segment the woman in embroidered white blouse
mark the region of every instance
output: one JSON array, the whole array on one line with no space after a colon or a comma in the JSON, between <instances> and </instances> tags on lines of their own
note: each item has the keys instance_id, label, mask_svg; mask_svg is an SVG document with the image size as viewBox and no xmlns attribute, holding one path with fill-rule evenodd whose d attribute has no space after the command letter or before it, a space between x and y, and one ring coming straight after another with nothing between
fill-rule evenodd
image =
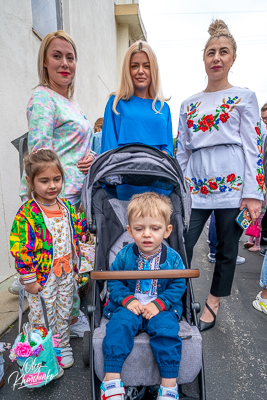
<instances>
[{"instance_id":1,"label":"woman in embroidered white blouse","mask_svg":"<svg viewBox=\"0 0 267 400\"><path fill-rule=\"evenodd\" d=\"M216 261L212 284L199 325L201 331L214 327L221 297L230 295L238 249L238 241L243 231L234 220L242 208L247 207L254 221L260 215L263 185L262 150L259 109L255 93L250 90L233 86L228 82L228 73L236 58L236 43L226 24L218 19L209 26L210 37L205 47L203 57L208 80L207 86L204 91L192 96L184 101L181 106L179 125L179 132L177 158L189 184L192 197L192 212L189 230L185 236L186 248L189 264L193 255L193 249L211 212L215 212L217 236Z\"/></svg>"}]
</instances>

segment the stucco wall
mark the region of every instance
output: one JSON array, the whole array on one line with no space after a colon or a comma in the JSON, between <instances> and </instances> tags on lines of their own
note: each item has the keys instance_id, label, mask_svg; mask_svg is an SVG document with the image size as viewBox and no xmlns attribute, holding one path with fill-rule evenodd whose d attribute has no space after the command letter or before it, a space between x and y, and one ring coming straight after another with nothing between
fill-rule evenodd
<instances>
[{"instance_id":1,"label":"stucco wall","mask_svg":"<svg viewBox=\"0 0 267 400\"><path fill-rule=\"evenodd\" d=\"M20 205L20 200L18 196L19 178L19 172L18 153L14 146L9 142L27 131L26 108L31 92L31 88L37 83L36 58L40 41L33 33L31 29L32 20L31 13L31 4L30 0L26 0L22 2L19 0L10 0L1 4L0 23L0 47L1 69L0 92L1 105L0 110L0 201L0 281L2 281L14 273L14 261L9 252L9 234L12 222L16 212Z\"/></svg>"},{"instance_id":2,"label":"stucco wall","mask_svg":"<svg viewBox=\"0 0 267 400\"><path fill-rule=\"evenodd\" d=\"M0 282L12 275L15 271L13 258L9 255L9 232L16 212L20 205L20 200L18 196L19 180L19 173L18 152L10 142L27 131L26 108L32 89L37 83L37 70L36 66L38 49L41 41L32 31L31 0L10 0L1 3L0 24L0 46L1 68L0 95L1 100L0 115L1 124L0 131L0 235ZM114 14L114 0L63 0L63 27L73 38L77 44L78 54L77 74L75 97L84 111L92 125L104 112L104 108L110 91L114 91L117 86L117 29Z\"/></svg>"},{"instance_id":3,"label":"stucco wall","mask_svg":"<svg viewBox=\"0 0 267 400\"><path fill-rule=\"evenodd\" d=\"M81 0L77 1L69 0L63 0L63 27L73 38L77 44L78 52L77 74L75 96L90 122L93 125L97 118L103 117L105 105L109 96L110 92L116 90L117 84L117 29L114 14L114 0Z\"/></svg>"}]
</instances>

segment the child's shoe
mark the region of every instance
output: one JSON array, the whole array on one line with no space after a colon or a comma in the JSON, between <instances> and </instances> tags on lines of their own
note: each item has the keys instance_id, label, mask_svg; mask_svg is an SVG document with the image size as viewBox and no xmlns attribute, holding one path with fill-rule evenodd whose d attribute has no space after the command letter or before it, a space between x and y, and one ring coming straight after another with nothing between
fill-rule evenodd
<instances>
[{"instance_id":1,"label":"child's shoe","mask_svg":"<svg viewBox=\"0 0 267 400\"><path fill-rule=\"evenodd\" d=\"M14 280L10 287L8 287L8 291L13 294L15 295L19 295L20 290L24 288L24 287L21 283L19 277L15 276L14 279Z\"/></svg>"},{"instance_id":2,"label":"child's shoe","mask_svg":"<svg viewBox=\"0 0 267 400\"><path fill-rule=\"evenodd\" d=\"M74 364L74 360L73 356L72 349L69 344L67 346L63 347L62 346L61 353L61 357L60 363L62 364L62 368L65 369L69 368Z\"/></svg>"},{"instance_id":3,"label":"child's shoe","mask_svg":"<svg viewBox=\"0 0 267 400\"><path fill-rule=\"evenodd\" d=\"M78 319L77 322L72 325L70 325L70 337L73 338L83 337L85 331L90 331L90 328L88 320L84 313L81 311L79 311Z\"/></svg>"},{"instance_id":4,"label":"child's shoe","mask_svg":"<svg viewBox=\"0 0 267 400\"><path fill-rule=\"evenodd\" d=\"M265 248L265 249L260 251L260 255L264 257L265 257L266 251L267 253L267 248Z\"/></svg>"},{"instance_id":5,"label":"child's shoe","mask_svg":"<svg viewBox=\"0 0 267 400\"><path fill-rule=\"evenodd\" d=\"M109 400L107 399L116 400L125 400L125 390L123 386L123 384L120 379L113 379L115 380L111 380L103 382L102 383L100 387L101 391L101 400Z\"/></svg>"},{"instance_id":6,"label":"child's shoe","mask_svg":"<svg viewBox=\"0 0 267 400\"><path fill-rule=\"evenodd\" d=\"M208 256L208 261L212 263L215 263L216 261L216 255L212 253L208 253L208 254L207 258Z\"/></svg>"},{"instance_id":7,"label":"child's shoe","mask_svg":"<svg viewBox=\"0 0 267 400\"><path fill-rule=\"evenodd\" d=\"M245 242L244 244L244 248L247 248L248 249L254 246L254 243L252 242Z\"/></svg>"},{"instance_id":8,"label":"child's shoe","mask_svg":"<svg viewBox=\"0 0 267 400\"><path fill-rule=\"evenodd\" d=\"M54 380L56 380L60 378L64 375L64 369L63 371L62 367L60 367L59 371L55 377L54 376Z\"/></svg>"},{"instance_id":9,"label":"child's shoe","mask_svg":"<svg viewBox=\"0 0 267 400\"><path fill-rule=\"evenodd\" d=\"M249 248L248 250L252 252L261 251L261 247L259 246L255 246L254 244L254 246Z\"/></svg>"},{"instance_id":10,"label":"child's shoe","mask_svg":"<svg viewBox=\"0 0 267 400\"><path fill-rule=\"evenodd\" d=\"M157 400L171 400L169 399L179 400L179 397L177 385L176 384L176 389L172 388L168 388L161 386L160 387L158 391L158 395Z\"/></svg>"},{"instance_id":11,"label":"child's shoe","mask_svg":"<svg viewBox=\"0 0 267 400\"><path fill-rule=\"evenodd\" d=\"M259 311L264 312L266 315L267 313L267 299L262 298L261 295L262 292L258 292L260 293L256 296L256 300L254 300L252 304L255 309Z\"/></svg>"}]
</instances>

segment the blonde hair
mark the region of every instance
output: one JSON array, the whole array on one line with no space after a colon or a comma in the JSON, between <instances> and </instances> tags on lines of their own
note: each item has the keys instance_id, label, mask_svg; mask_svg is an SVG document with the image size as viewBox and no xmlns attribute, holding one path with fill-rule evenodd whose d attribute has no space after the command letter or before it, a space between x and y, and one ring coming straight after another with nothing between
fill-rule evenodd
<instances>
[{"instance_id":1,"label":"blonde hair","mask_svg":"<svg viewBox=\"0 0 267 400\"><path fill-rule=\"evenodd\" d=\"M154 192L146 192L141 194L137 194L132 197L129 203L127 211L127 215L128 223L130 224L133 217L141 217L143 218L147 216L155 217L159 215L163 217L167 227L170 223L170 220L173 208L170 199L164 195L160 195Z\"/></svg>"},{"instance_id":2,"label":"blonde hair","mask_svg":"<svg viewBox=\"0 0 267 400\"><path fill-rule=\"evenodd\" d=\"M99 128L102 132L103 120L103 116L102 118L98 118L95 123L94 126L94 133L98 132L97 128L98 130Z\"/></svg>"},{"instance_id":3,"label":"blonde hair","mask_svg":"<svg viewBox=\"0 0 267 400\"><path fill-rule=\"evenodd\" d=\"M151 78L151 82L148 89L148 93L151 98L153 98L152 108L156 113L160 112L164 105L165 99L162 92L159 70L157 59L155 53L147 42L140 40L131 45L125 54L122 66L121 77L119 88L117 92L115 93L115 97L112 109L117 116L119 114L116 109L118 103L120 99L128 101L134 94L134 87L130 73L130 64L132 55L139 52L143 52L146 53L150 64ZM155 105L158 100L161 104L160 110L156 110Z\"/></svg>"},{"instance_id":4,"label":"blonde hair","mask_svg":"<svg viewBox=\"0 0 267 400\"><path fill-rule=\"evenodd\" d=\"M75 57L75 61L77 61L77 51L76 46L73 40L66 32L62 30L58 30L58 31L47 34L43 39L40 46L38 54L38 62L37 60L38 72L39 82L37 86L44 86L50 88L49 78L48 74L47 69L44 65L47 50L52 40L56 38L59 38L68 42L73 48ZM72 99L74 92L74 84L75 80L73 79L68 88L68 99Z\"/></svg>"},{"instance_id":5,"label":"blonde hair","mask_svg":"<svg viewBox=\"0 0 267 400\"><path fill-rule=\"evenodd\" d=\"M267 111L267 103L265 103L261 108L261 112Z\"/></svg>"},{"instance_id":6,"label":"blonde hair","mask_svg":"<svg viewBox=\"0 0 267 400\"><path fill-rule=\"evenodd\" d=\"M221 37L222 36L228 38L233 50L234 58L236 55L237 47L236 42L234 38L231 34L226 23L222 20L217 20L217 19L211 23L208 30L210 37L207 42L204 49L203 56L204 57L206 51L209 44L212 39Z\"/></svg>"},{"instance_id":7,"label":"blonde hair","mask_svg":"<svg viewBox=\"0 0 267 400\"><path fill-rule=\"evenodd\" d=\"M28 198L32 198L31 194L33 187L34 178L38 175L45 169L49 166L54 165L59 171L62 177L62 181L64 182L64 171L59 159L56 153L52 150L48 148L41 148L28 154L24 159L24 166L26 174L30 181L32 186L28 185Z\"/></svg>"}]
</instances>

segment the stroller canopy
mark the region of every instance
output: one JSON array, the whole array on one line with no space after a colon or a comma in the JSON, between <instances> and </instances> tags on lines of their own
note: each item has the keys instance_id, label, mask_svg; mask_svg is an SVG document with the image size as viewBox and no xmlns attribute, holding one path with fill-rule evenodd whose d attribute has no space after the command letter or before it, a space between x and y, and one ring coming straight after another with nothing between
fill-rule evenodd
<instances>
[{"instance_id":1,"label":"stroller canopy","mask_svg":"<svg viewBox=\"0 0 267 400\"><path fill-rule=\"evenodd\" d=\"M180 167L178 161L174 158L159 150L150 146L134 144L136 145L129 145L117 148L104 153L97 158L93 163L84 181L82 193L82 204L88 223L91 224L93 215L92 204L92 200L95 190L106 183L105 178L112 176L122 176L126 184L140 186L148 185L153 187L154 182L162 182L172 188L172 192L174 192L180 197L182 206L182 213L184 229L187 229L189 225L191 205L191 198L189 189L185 181Z\"/></svg>"}]
</instances>

